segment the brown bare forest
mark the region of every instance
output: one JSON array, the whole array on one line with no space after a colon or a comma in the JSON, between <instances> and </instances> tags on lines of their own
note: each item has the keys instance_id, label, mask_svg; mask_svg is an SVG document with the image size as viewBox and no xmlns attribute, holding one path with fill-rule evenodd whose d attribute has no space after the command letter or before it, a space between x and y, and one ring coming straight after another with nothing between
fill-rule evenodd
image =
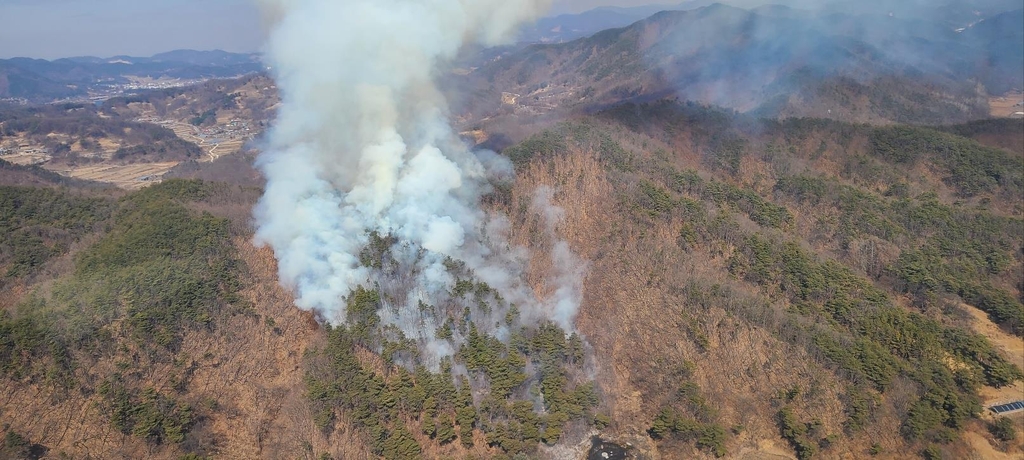
<instances>
[{"instance_id":1,"label":"brown bare forest","mask_svg":"<svg viewBox=\"0 0 1024 460\"><path fill-rule=\"evenodd\" d=\"M511 217L513 242L533 252L527 281L542 295L548 288L550 240L526 205L538 187L550 187L565 216L555 230L587 264L579 329L587 344L588 370L570 378L568 389L594 379L598 404L557 432L521 448L538 458L580 458L594 433L629 447L634 458L903 458L937 453L946 458L1014 458L1022 453L1020 414L1010 416L1012 440L984 407L1021 396L1021 248L1020 155L1004 145L1023 127L1017 121L993 122L984 128L879 128L820 120L752 121L703 106L666 102L613 109L548 127L503 152L517 165L515 184L486 197L491 210ZM277 284L273 252L253 245L249 211L260 191L252 175L237 174L236 184L174 180L133 193L60 185L37 169L10 166L0 171L7 180L41 185L4 188L5 235L0 266L8 273L2 285L3 379L0 412L8 455L86 458L376 458L381 455L357 407L332 409L315 402L317 376L338 372L321 351L333 349L337 333L292 305L290 293ZM499 439L490 424L498 415L479 405L472 426L453 418L451 443L439 429L445 418L400 410L388 429L407 434L422 458L510 458L519 444ZM411 375L356 341L350 354L366 377L398 392ZM168 231L171 242L152 250L144 242ZM178 283L202 294L181 304ZM893 155L912 149L921 152L909 160ZM51 209L80 216L70 222Z\"/></svg>"}]
</instances>

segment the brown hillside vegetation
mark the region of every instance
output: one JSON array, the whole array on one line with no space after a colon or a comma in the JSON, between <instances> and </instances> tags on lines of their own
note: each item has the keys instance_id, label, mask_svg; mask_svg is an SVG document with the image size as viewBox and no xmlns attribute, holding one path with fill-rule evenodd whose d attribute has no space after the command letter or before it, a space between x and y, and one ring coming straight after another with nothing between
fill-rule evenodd
<instances>
[{"instance_id":1,"label":"brown hillside vegetation","mask_svg":"<svg viewBox=\"0 0 1024 460\"><path fill-rule=\"evenodd\" d=\"M749 9L698 2L572 41L455 51L461 41L489 40L537 2L504 5L496 10L455 6L435 12L414 2L397 9L404 33L366 43L358 26L332 30L327 4L280 5L265 56L180 51L118 65L99 58L0 61L0 92L40 93L0 104L0 458L404 460L789 459L1024 459L1024 412L995 414L992 407L1024 399L1024 120L1004 116L1024 84L1022 10L1010 0L994 0L986 6L916 2L890 10L862 2L836 2L799 9L776 5ZM445 135L446 116L463 142L476 145L479 164ZM394 11L369 4L355 6L385 24ZM261 140L282 104L275 77L289 102L269 139ZM31 104L89 92L90 101ZM165 70L146 76L125 76L122 68ZM173 79L168 71L197 84L166 89Z\"/></svg>"},{"instance_id":2,"label":"brown hillside vegetation","mask_svg":"<svg viewBox=\"0 0 1024 460\"><path fill-rule=\"evenodd\" d=\"M1014 395L1023 385L1018 341L1024 333L1022 297L1024 160L992 139L1014 139L1016 125L933 128L859 125L816 119L759 120L701 105L666 101L643 105L627 104L557 125L503 151L518 169L514 184L497 184L486 205L511 217L513 242L533 252L527 281L541 295L550 289L552 239L529 205L539 187L548 187L565 214L555 230L587 264L583 303L577 323L582 339L549 325L526 331L512 347L479 335L456 354L465 374L402 368L403 345L373 333L381 293L363 290L349 297L349 326L329 326L293 307L289 292L278 286L273 253L253 245L249 211L262 190L241 156L180 168L178 174L208 178L227 168L236 184L174 179L130 193L49 183L40 169L17 168L17 186L0 186L0 306L0 419L5 440L0 456L67 455L73 458L584 458L591 434L626 445L632 458L902 458L938 455L948 459L1022 455L1021 416L1012 418L1014 441L983 406ZM374 260L388 260L386 238L376 234L372 247ZM480 300L488 288L471 282L460 286ZM546 406L536 411L529 392L543 392ZM524 371L543 367L539 377Z\"/></svg>"},{"instance_id":3,"label":"brown hillside vegetation","mask_svg":"<svg viewBox=\"0 0 1024 460\"><path fill-rule=\"evenodd\" d=\"M581 330L589 337L599 359L598 377L606 394L615 395L606 401L612 412L613 430L648 454L660 451L646 434L652 416L673 399L672 389L685 379L696 382L725 427L743 426L742 435L735 443L740 448L758 448L758 441L776 438L772 415L760 409L763 402L802 384L814 385L816 393L804 402L807 413L816 413L831 430L841 430L842 406L833 383L835 376L809 359L803 351L787 345L762 329L738 321L717 305L705 310L690 301L678 286L699 283L712 284L721 270L707 254L695 258L682 253L675 240L682 222L660 222L651 226L626 221L608 228L609 209L616 209L615 190L592 151L576 151L545 165L534 163L516 186L527 193L539 185L558 187L557 203L568 211L561 230L591 263L587 282L588 290L580 320ZM681 458L701 456L700 452L684 445L668 444L660 449L665 456L674 451ZM739 301L755 292L736 292Z\"/></svg>"},{"instance_id":4,"label":"brown hillside vegetation","mask_svg":"<svg viewBox=\"0 0 1024 460\"><path fill-rule=\"evenodd\" d=\"M743 272L748 263L751 234L774 239L795 239L794 251L816 254L820 261L835 261L850 267L851 274L892 293L891 313L969 331L973 321L942 305L952 286L916 298L897 274L900 257L920 245L923 227L910 232L884 228L894 216L872 215L875 200L900 201L892 191L892 183L906 183L907 193L928 204L928 196L949 197L928 205L950 212L968 212L963 199L985 204L975 209L1003 209L1010 217L992 230L1005 233L1009 260L988 283L1003 286L1019 319L1020 280L1020 255L1010 255L1021 239L1019 175L986 192L967 191L936 164L900 166L879 178L872 160L873 128L794 120L777 129L736 130L735 152L714 137L731 130L713 110L676 108L672 117L650 116L662 110L650 107L625 107L602 116L606 121L564 125L505 152L521 165L516 190L525 195L538 183L556 188L556 201L568 211L562 231L591 262L580 325L603 365L598 374L613 414L612 430L643 453L683 459L701 455L684 436L651 441L651 417L667 406L679 407L679 382L692 381L683 394L700 393L678 409L701 422L734 429L725 444L729 456L788 444L826 457L860 458L875 449L880 457L914 455L930 437L908 434L919 390L910 370L900 371L881 393L868 389L871 415L863 426L855 426L859 381L802 332L814 330L818 307L821 293L803 299L785 275L780 282ZM793 175L835 179L835 185L815 182L814 187L846 187L831 210L819 200L811 210L788 200ZM780 407L814 429L798 431L820 436L813 450L780 437ZM967 455L987 433L980 424L972 424L965 443L952 442L940 448L956 456ZM982 347L1016 364L1020 357L1002 346L1007 332L989 332L996 348ZM1010 171L1021 167L1014 156L1004 158ZM857 219L883 220L857 230ZM1020 390L1015 384L1000 393L1010 397ZM1020 446L1012 443L1009 452L1019 452ZM709 240L705 232L720 233Z\"/></svg>"},{"instance_id":5,"label":"brown hillside vegetation","mask_svg":"<svg viewBox=\"0 0 1024 460\"><path fill-rule=\"evenodd\" d=\"M23 372L14 371L15 364L5 361L5 372L18 372L19 377L7 373L0 413L5 432L15 433L48 450L52 456L67 454L74 458L178 458L186 452L231 458L278 458L312 450L334 453L335 458L371 458L343 428L336 432L330 441L313 427L309 409L303 397L302 366L304 350L324 339L313 316L294 307L290 295L276 284L275 263L271 251L254 247L246 223L255 195L226 185L205 186L194 182L169 182L170 186L186 185L186 191L168 191L173 195L203 199L203 203L192 205L239 222L240 234L222 242L239 264L237 293L229 303L215 309L206 327L185 326L175 344L168 349L139 338L125 320L97 324L112 343L90 350L68 349L74 362L67 389L56 390L50 376L37 375L30 369L45 364L32 364ZM191 415L184 428L187 435L169 443L167 427L148 432L122 431L112 421L102 384L113 376L128 389L152 388L190 408ZM76 275L65 270L55 283L47 282L34 292L22 290L22 306L34 296L59 299L60 284L73 284ZM82 245L72 245L72 252L56 261L57 265L81 257ZM9 312L27 321L35 316L11 306ZM20 341L18 329L4 329L5 338ZM62 334L63 327L42 334ZM160 185L150 191L160 195Z\"/></svg>"}]
</instances>

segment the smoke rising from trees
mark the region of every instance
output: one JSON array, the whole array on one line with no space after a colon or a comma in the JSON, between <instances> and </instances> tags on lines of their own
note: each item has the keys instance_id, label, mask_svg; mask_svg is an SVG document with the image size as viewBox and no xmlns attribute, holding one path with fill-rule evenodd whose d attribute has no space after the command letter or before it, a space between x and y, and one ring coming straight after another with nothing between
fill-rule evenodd
<instances>
[{"instance_id":1,"label":"smoke rising from trees","mask_svg":"<svg viewBox=\"0 0 1024 460\"><path fill-rule=\"evenodd\" d=\"M522 23L546 11L546 0L387 0L336 2L332 0L262 0L271 23L266 55L280 87L283 102L259 165L267 179L266 191L256 210L257 241L272 246L278 259L280 281L293 290L297 307L320 312L332 324L346 322L346 298L359 286L380 291L383 307L380 312L382 325L417 340L424 354L435 357L449 355L454 350L434 333L466 308L477 327L498 336L507 335L506 311L519 311L523 320L550 320L570 332L579 305L581 266L565 243L557 243L551 256L558 285L550 299L537 299L522 277L528 263L527 251L508 245L509 222L502 216L490 215L478 205L482 196L491 191L490 181L508 176L511 165L491 152L473 153L460 141L448 124L446 102L435 85L437 65L454 57L460 47L470 42L493 45L501 42ZM553 230L558 213L546 195L532 204ZM455 285L468 280L486 283L487 289L476 289L477 302L461 298Z\"/></svg>"}]
</instances>

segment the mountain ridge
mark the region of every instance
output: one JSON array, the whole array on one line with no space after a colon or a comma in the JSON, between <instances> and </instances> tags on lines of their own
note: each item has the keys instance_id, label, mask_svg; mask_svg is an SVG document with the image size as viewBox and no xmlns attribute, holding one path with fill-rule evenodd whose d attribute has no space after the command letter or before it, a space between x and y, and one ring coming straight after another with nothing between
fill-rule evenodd
<instances>
[{"instance_id":1,"label":"mountain ridge","mask_svg":"<svg viewBox=\"0 0 1024 460\"><path fill-rule=\"evenodd\" d=\"M976 82L989 83L988 92L1000 94L1010 88L1024 86L1024 71L998 62L974 58L992 46L1007 52L1009 62L1024 54L1024 45L1005 45L960 34L934 23L872 15L820 14L791 9L769 15L720 4L689 11L662 11L626 27L605 30L585 38L559 44L538 44L515 50L485 64L464 79L478 90L469 105L482 116L501 110L495 92L518 94L517 105L531 111L546 111L545 107L591 107L628 99L646 100L675 96L744 111L758 111L767 116L827 116L836 109L850 121L890 121L941 124L985 117L987 112L986 94Z\"/></svg>"},{"instance_id":2,"label":"mountain ridge","mask_svg":"<svg viewBox=\"0 0 1024 460\"><path fill-rule=\"evenodd\" d=\"M51 60L24 58L0 59L0 98L24 99L34 102L47 102L54 99L88 95L90 88L128 83L127 77L174 78L188 79L233 77L266 70L257 53L231 53L218 50L210 51L177 50L146 57L115 56L108 58L85 56Z\"/></svg>"}]
</instances>

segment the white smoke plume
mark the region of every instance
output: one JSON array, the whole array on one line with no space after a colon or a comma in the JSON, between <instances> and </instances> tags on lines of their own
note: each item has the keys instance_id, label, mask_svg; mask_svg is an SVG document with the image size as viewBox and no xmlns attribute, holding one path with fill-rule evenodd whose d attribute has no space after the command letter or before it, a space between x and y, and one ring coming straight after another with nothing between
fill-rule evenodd
<instances>
[{"instance_id":1,"label":"white smoke plume","mask_svg":"<svg viewBox=\"0 0 1024 460\"><path fill-rule=\"evenodd\" d=\"M278 259L280 281L295 292L297 307L320 312L335 325L345 321L345 299L357 286L379 287L386 302L381 323L397 327L406 337L417 338L428 356L451 355L451 346L433 337L446 315L431 311L451 302L455 278L445 262L458 261L500 295L504 305L516 305L525 318L548 319L571 332L580 300L581 266L564 243L556 245L557 289L551 299L537 299L523 281L527 252L508 245L508 223L502 216L490 216L479 206L480 198L490 190L488 179L508 175L510 164L491 153L473 153L459 140L448 123L446 102L435 84L439 65L450 59L467 43L498 44L520 24L547 10L548 0L260 0L271 22L266 57L281 90L282 103L266 149L257 163L267 179L265 194L254 212L258 223L257 241L272 246ZM389 252L399 267L385 274L361 264L360 255L372 231L397 238ZM507 333L502 310L474 308L473 322L499 336ZM549 200L540 209L554 210Z\"/></svg>"},{"instance_id":2,"label":"white smoke plume","mask_svg":"<svg viewBox=\"0 0 1024 460\"><path fill-rule=\"evenodd\" d=\"M556 287L555 291L549 300L549 318L565 330L569 331L574 329L573 325L577 314L583 288L582 284L588 265L573 253L567 242L560 239L557 234L557 225L564 220L564 210L553 204L554 190L546 186L541 186L535 191L531 206L533 211L541 216L546 227L547 237L554 242L550 255L552 266L552 273L553 283Z\"/></svg>"}]
</instances>

